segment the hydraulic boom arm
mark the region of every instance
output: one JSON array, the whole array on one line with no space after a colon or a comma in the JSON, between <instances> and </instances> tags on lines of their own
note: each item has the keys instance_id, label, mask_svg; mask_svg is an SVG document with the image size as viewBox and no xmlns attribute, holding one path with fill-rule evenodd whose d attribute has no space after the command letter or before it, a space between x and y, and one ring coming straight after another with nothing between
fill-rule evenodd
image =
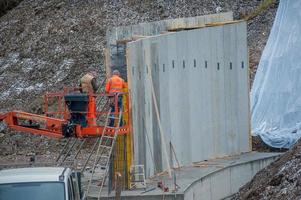
<instances>
[{"instance_id":1,"label":"hydraulic boom arm","mask_svg":"<svg viewBox=\"0 0 301 200\"><path fill-rule=\"evenodd\" d=\"M9 128L19 131L25 132L29 132L35 134L45 135L51 137L59 138L64 137L64 135L62 129L63 125L68 123L66 120L53 118L48 117L20 111L13 111L11 112L5 113L1 113L0 116L0 121L4 121Z\"/></svg>"}]
</instances>

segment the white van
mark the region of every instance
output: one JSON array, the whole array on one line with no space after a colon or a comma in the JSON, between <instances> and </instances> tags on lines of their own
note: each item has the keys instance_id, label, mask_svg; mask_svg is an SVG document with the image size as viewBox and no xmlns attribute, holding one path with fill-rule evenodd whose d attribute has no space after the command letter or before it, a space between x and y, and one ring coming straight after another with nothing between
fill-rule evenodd
<instances>
[{"instance_id":1,"label":"white van","mask_svg":"<svg viewBox=\"0 0 301 200\"><path fill-rule=\"evenodd\" d=\"M8 169L0 171L0 200L82 200L84 195L81 191L81 185L80 174L77 172L72 172L72 170L68 168L58 167L37 167L35 168L28 168Z\"/></svg>"}]
</instances>

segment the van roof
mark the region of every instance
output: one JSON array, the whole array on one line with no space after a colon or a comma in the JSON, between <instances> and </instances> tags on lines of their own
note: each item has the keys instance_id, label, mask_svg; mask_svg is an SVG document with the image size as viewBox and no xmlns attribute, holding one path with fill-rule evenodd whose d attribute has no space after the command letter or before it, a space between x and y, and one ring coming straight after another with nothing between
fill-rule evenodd
<instances>
[{"instance_id":1,"label":"van roof","mask_svg":"<svg viewBox=\"0 0 301 200\"><path fill-rule=\"evenodd\" d=\"M1 170L0 173L0 184L9 183L33 182L47 182L60 181L59 178L61 175L65 175L66 173L70 171L70 169L61 167L36 167L34 168L25 168L11 169Z\"/></svg>"}]
</instances>

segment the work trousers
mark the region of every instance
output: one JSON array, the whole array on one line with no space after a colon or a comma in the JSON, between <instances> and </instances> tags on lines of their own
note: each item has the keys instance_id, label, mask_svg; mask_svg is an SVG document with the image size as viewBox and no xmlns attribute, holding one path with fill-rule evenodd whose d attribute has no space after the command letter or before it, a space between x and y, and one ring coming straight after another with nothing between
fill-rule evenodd
<instances>
[{"instance_id":1,"label":"work trousers","mask_svg":"<svg viewBox=\"0 0 301 200\"><path fill-rule=\"evenodd\" d=\"M109 120L109 125L110 127L114 127L114 125L115 119L112 117L119 117L119 114L119 113L122 108L122 95L119 95L118 98L118 104L117 102L118 109L118 113L116 116L115 113L115 97L110 97L112 98L111 107L111 113L112 113ZM121 128L122 124L122 114L121 116L119 127L120 126ZM118 121L116 118L116 125L118 122Z\"/></svg>"}]
</instances>

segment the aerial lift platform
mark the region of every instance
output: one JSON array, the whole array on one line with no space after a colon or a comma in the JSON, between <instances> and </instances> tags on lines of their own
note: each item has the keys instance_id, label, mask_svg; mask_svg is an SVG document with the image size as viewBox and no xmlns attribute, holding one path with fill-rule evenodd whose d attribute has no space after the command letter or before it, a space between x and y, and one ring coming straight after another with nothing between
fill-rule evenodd
<instances>
[{"instance_id":1,"label":"aerial lift platform","mask_svg":"<svg viewBox=\"0 0 301 200\"><path fill-rule=\"evenodd\" d=\"M107 127L104 125L99 125L91 123L91 121L97 121L98 118L109 114L107 108L107 111L102 110L98 111L87 111L90 97L99 98L114 98L114 103L116 107L116 112L111 114L117 116L119 112L117 106L117 95L96 94L79 93L79 88L66 88L63 92L53 93L47 93L45 96L45 115L40 115L19 111L13 111L5 113L0 113L0 120L5 122L8 127L15 130L35 134L43 135L56 138L71 137L79 138L92 137L98 137L104 134L114 134L115 127ZM49 99L58 98L57 106L58 110L54 112L49 111L49 100ZM129 125L125 125L122 127L118 128L118 134L125 134L129 132ZM105 102L104 108L108 107L108 102ZM118 95L124 95L122 93ZM65 102L62 102L63 98Z\"/></svg>"},{"instance_id":2,"label":"aerial lift platform","mask_svg":"<svg viewBox=\"0 0 301 200\"><path fill-rule=\"evenodd\" d=\"M50 93L46 93L44 97L44 114L40 115L21 111L12 111L4 113L0 113L0 122L4 121L8 128L18 131L40 135L42 135L53 138L67 138L68 140L55 161L55 166L67 166L79 171L83 174L84 189L88 197L92 190L100 198L101 192L104 186L108 181L109 191L114 190L114 174L118 173L122 175L122 187L127 188L130 183L129 178L130 167L132 162L131 157L131 141L130 137L131 123L131 119L129 103L129 97L127 92L114 94L92 93L81 93L79 87L71 88L66 87L63 91ZM85 143L87 143L91 140L95 143L89 147L88 154L84 155L84 164L79 167L75 166L79 155ZM122 95L123 103L122 108L118 108L118 97Z\"/></svg>"}]
</instances>

